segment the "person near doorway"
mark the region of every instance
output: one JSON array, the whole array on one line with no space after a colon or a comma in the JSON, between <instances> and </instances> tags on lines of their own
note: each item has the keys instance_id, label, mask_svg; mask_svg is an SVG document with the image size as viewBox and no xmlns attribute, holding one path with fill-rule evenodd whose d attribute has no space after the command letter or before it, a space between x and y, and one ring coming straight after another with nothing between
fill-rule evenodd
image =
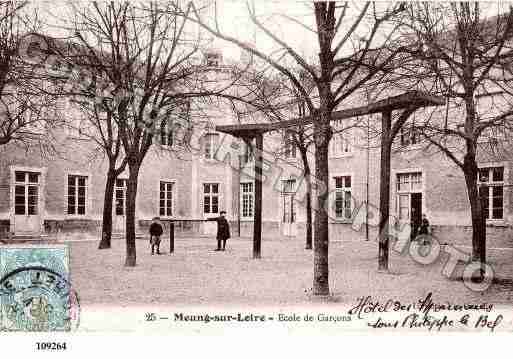
<instances>
[{"instance_id":1,"label":"person near doorway","mask_svg":"<svg viewBox=\"0 0 513 359\"><path fill-rule=\"evenodd\" d=\"M419 243L420 242L424 244L428 244L426 243L429 239L429 235L431 234L430 224L428 219L427 218L426 214L424 214L423 213L421 222L418 228Z\"/></svg>"},{"instance_id":2,"label":"person near doorway","mask_svg":"<svg viewBox=\"0 0 513 359\"><path fill-rule=\"evenodd\" d=\"M160 238L163 233L163 229L159 217L154 217L150 226L149 231L150 235L151 255L155 255L154 254L156 248L156 251L157 255L160 255L160 243L161 239Z\"/></svg>"},{"instance_id":3,"label":"person near doorway","mask_svg":"<svg viewBox=\"0 0 513 359\"><path fill-rule=\"evenodd\" d=\"M411 227L410 238L412 241L415 240L419 233L418 232L419 228L421 224L421 216L417 212L415 208L411 208L411 218L410 225Z\"/></svg>"},{"instance_id":4,"label":"person near doorway","mask_svg":"<svg viewBox=\"0 0 513 359\"><path fill-rule=\"evenodd\" d=\"M212 218L208 218L207 221L217 221L217 237L216 235L217 243L217 249L214 251L224 251L226 247L226 242L229 237L230 239L230 230L228 221L225 217L227 211L221 211L219 217Z\"/></svg>"}]
</instances>

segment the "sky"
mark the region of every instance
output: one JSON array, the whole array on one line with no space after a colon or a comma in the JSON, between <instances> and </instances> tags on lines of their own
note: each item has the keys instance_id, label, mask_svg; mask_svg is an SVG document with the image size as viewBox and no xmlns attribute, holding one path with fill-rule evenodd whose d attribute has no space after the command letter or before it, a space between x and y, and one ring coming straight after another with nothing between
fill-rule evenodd
<instances>
[{"instance_id":1,"label":"sky","mask_svg":"<svg viewBox=\"0 0 513 359\"><path fill-rule=\"evenodd\" d=\"M315 20L313 14L313 3L308 1L290 0L194 0L199 7L209 4L205 16L212 25L216 12L219 25L223 33L237 38L245 42L255 44L256 48L267 54L273 54L276 59L280 55L275 52L280 47L267 35L253 24L249 18L249 8L254 7L258 19L274 34L285 41L299 54L304 57L310 62L318 62L318 48L317 35L306 28L315 28ZM85 5L86 1L66 0L58 0L54 1L46 0L34 0L32 5L38 9L40 16L46 24L45 32L56 37L65 36L66 32L59 28L64 22L73 20L69 10L69 3ZM232 44L214 37L203 30L202 37L207 42L212 42L207 47L214 48L222 53L224 58L229 61L239 61L244 51ZM363 6L363 1L350 1L347 19L342 25L342 29L349 27L358 12ZM484 14L488 16L504 10L508 3L489 2L481 4ZM387 27L378 33L374 46L379 45L381 39L387 32ZM382 10L392 3L378 2L377 9ZM350 43L341 53L352 53L352 48ZM363 30L358 36L365 39L365 34ZM181 0L185 4L189 0Z\"/></svg>"},{"instance_id":2,"label":"sky","mask_svg":"<svg viewBox=\"0 0 513 359\"><path fill-rule=\"evenodd\" d=\"M258 19L276 35L287 42L290 46L300 54L308 58L317 57L317 35L297 23L300 22L311 28L315 26L312 3L307 1L254 0L195 0L198 5L209 2L210 13L206 15L212 21L214 17L214 2L217 9L217 18L223 32L249 43L256 43L256 47L267 53L271 53L277 49L276 44L266 35L255 27L249 18L248 7L254 6ZM42 0L33 2L32 6L38 9L41 18L46 24L44 31L53 36L65 36L66 32L58 27L72 20L69 10L69 3L73 0L59 0L53 1ZM221 50L224 57L236 60L240 59L241 50L235 46L218 39L214 39L211 35L205 33L204 39L210 39L213 47ZM351 9L357 9L361 7L361 3L355 2L351 4ZM80 3L74 0L74 4Z\"/></svg>"}]
</instances>

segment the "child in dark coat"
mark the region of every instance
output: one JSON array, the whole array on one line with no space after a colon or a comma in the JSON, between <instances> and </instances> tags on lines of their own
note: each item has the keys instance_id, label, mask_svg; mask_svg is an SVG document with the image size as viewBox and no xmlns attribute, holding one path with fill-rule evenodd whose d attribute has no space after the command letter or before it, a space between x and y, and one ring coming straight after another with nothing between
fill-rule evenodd
<instances>
[{"instance_id":1,"label":"child in dark coat","mask_svg":"<svg viewBox=\"0 0 513 359\"><path fill-rule=\"evenodd\" d=\"M157 255L160 255L160 237L163 233L163 229L161 224L160 223L160 218L158 217L153 218L153 219L149 229L150 236L151 254L154 255L154 251L156 247L156 251Z\"/></svg>"},{"instance_id":2,"label":"child in dark coat","mask_svg":"<svg viewBox=\"0 0 513 359\"><path fill-rule=\"evenodd\" d=\"M217 223L217 247L216 251L218 251L225 250L226 244L227 239L230 238L230 231L229 224L225 217L226 212L225 211L221 211L219 217L211 218L207 219L207 221L216 221Z\"/></svg>"}]
</instances>

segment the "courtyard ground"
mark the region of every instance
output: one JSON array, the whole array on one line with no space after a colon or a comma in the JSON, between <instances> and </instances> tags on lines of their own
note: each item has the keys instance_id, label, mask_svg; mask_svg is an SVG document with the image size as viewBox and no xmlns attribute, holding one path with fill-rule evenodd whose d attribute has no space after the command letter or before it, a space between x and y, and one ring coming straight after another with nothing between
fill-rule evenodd
<instances>
[{"instance_id":1,"label":"courtyard ground","mask_svg":"<svg viewBox=\"0 0 513 359\"><path fill-rule=\"evenodd\" d=\"M125 246L124 240L114 240L110 250L97 250L98 242L94 240L71 242L71 279L83 305L132 305L213 306L235 305L240 306L290 306L319 304L319 300L310 296L313 274L313 251L305 250L303 239L284 239L262 240L262 259L252 259L252 243L250 239L239 238L229 239L226 252L215 252L215 239L202 237L198 238L177 238L175 242L175 253L169 254L169 239L163 240L162 246L164 254L151 256L148 241L141 239L137 240L137 266L133 268L124 268ZM380 300L392 299L411 303L425 297L431 291L437 302L511 304L513 296L513 248L488 248L488 258L496 273L497 281L485 292L474 292L465 287L461 280L446 277L441 273L448 256L441 256L438 261L430 265L417 264L407 253L402 255L391 251L390 264L390 273L378 273L377 268L377 245L376 241L349 240L330 242L330 286L333 296L323 300L329 305L356 303L356 298L369 295ZM460 268L453 275L462 274ZM471 248L459 248L468 252Z\"/></svg>"}]
</instances>

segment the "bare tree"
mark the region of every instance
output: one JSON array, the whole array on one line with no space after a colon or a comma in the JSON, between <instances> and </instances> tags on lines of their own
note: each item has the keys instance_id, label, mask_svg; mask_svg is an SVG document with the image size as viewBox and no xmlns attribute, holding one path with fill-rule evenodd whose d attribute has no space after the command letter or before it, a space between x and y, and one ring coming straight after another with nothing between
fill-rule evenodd
<instances>
[{"instance_id":1,"label":"bare tree","mask_svg":"<svg viewBox=\"0 0 513 359\"><path fill-rule=\"evenodd\" d=\"M267 24L262 21L248 3L247 8L249 17L258 30L274 43L279 49L272 52L258 49L222 31L216 18L212 25L195 10L196 21L205 29L215 36L238 46L262 61L284 76L292 83L311 114L314 116L313 129L315 148L315 179L325 187L317 189L316 212L314 223L314 272L313 291L314 295L329 295L328 267L328 250L329 246L328 223L328 214L326 210L328 175L328 147L332 132L330 124L333 111L347 101L349 97L388 65L397 53L385 53L375 49L378 42L380 47L389 40L392 29L388 30L383 26L391 17L405 9L402 4L381 9L379 4L367 2L360 7L356 4L329 2L315 2L311 11L312 23L295 19L291 14L282 14L280 21L291 20L291 24L299 25L302 30L315 37L319 58L319 67L314 67L282 37ZM316 87L316 98L312 98L299 79L286 65L286 61L292 61L304 71Z\"/></svg>"},{"instance_id":2,"label":"bare tree","mask_svg":"<svg viewBox=\"0 0 513 359\"><path fill-rule=\"evenodd\" d=\"M40 34L31 34L32 42L39 44L41 71L47 71L48 80L55 85L41 91L64 106L56 106L62 126L75 136L84 139L88 139L94 146L90 154L91 159L95 159L99 156L107 157L108 163L107 178L105 190L101 239L99 249L110 248L112 232L112 214L114 189L116 180L126 167L127 161L123 154L116 118L117 114L114 101L107 96L103 96L107 84L105 70L89 57L89 49L67 38L55 38Z\"/></svg>"},{"instance_id":3,"label":"bare tree","mask_svg":"<svg viewBox=\"0 0 513 359\"><path fill-rule=\"evenodd\" d=\"M472 227L472 259L485 264L486 258L486 222L478 186L478 172L479 140L489 128L505 126L510 127L512 114L511 97L510 65L512 57L511 40L513 33L513 14L511 6L505 13L497 12L492 18L484 15L488 6L498 6L476 2L461 2L459 3L417 3L409 5L404 40L413 59L398 68L398 83L415 87L421 86L448 99L447 107L442 113L438 112L427 116L423 123L417 123L417 129L428 144L441 152L463 171L471 211ZM485 113L478 111L478 104L487 104L492 113Z\"/></svg>"},{"instance_id":4,"label":"bare tree","mask_svg":"<svg viewBox=\"0 0 513 359\"><path fill-rule=\"evenodd\" d=\"M309 150L313 144L313 132L310 126L299 125L299 126L293 129L293 141L292 145L298 149L300 154L303 167L303 172L306 185L306 228L305 249L313 249L312 231L313 229L312 202L312 182L311 178L312 174L311 167L309 161ZM307 115L306 107L303 101L297 104L297 112L300 118L308 116Z\"/></svg>"},{"instance_id":5,"label":"bare tree","mask_svg":"<svg viewBox=\"0 0 513 359\"><path fill-rule=\"evenodd\" d=\"M285 143L286 147L292 146L296 147L299 151L303 167L303 173L306 186L306 228L305 249L313 249L313 242L312 237L313 233L312 198L313 193L312 188L312 173L309 161L309 154L313 141L313 125L300 124L296 127L287 129L291 135L292 143L288 144L289 138L285 138ZM289 111L294 114L299 118L305 118L313 114L308 113L308 107L294 85L286 87L292 102L296 106L296 111ZM303 70L297 77L306 91L308 91L310 97L314 96L312 92L315 90L314 83L308 83L309 78ZM289 83L288 81L283 83Z\"/></svg>"},{"instance_id":6,"label":"bare tree","mask_svg":"<svg viewBox=\"0 0 513 359\"><path fill-rule=\"evenodd\" d=\"M180 2L165 3L93 2L87 5L73 6L75 22L71 28L74 40L86 49L85 61L82 52L78 61L97 74L93 97L97 104L91 108L95 111L99 110L98 103L108 117L92 125L100 135L100 145L108 153L112 177L127 165L130 172L127 185L126 228L127 254L126 266L136 265L135 238L135 207L139 169L147 153L153 144L158 144L161 139L174 137L173 132L183 131L187 137L192 129L189 116L191 103L200 108L215 98L219 100L251 102L243 98L251 95L251 91L234 94L230 92L247 68L231 68L223 79L212 79L212 69L198 61L198 53L202 44L199 37L187 25L190 6L181 9ZM108 219L108 207L104 212L104 221ZM110 186L106 190L106 197L110 198ZM124 157L121 162L118 158L121 151ZM181 150L188 148L185 143ZM173 147L163 146L166 150ZM121 164L116 168L115 163Z\"/></svg>"},{"instance_id":7,"label":"bare tree","mask_svg":"<svg viewBox=\"0 0 513 359\"><path fill-rule=\"evenodd\" d=\"M104 193L104 203L103 207L101 239L99 245L99 249L107 249L111 247L111 243L113 224L113 205L114 191L117 178L125 169L127 164L127 159L123 152L121 140L118 129L116 117L116 111L106 99L102 99L102 103L97 104L95 100L90 97L95 95L84 88L84 93L75 102L80 114L80 121L68 125L72 127L79 126L73 130L79 131L80 135L91 140L94 144L97 152L107 157L108 163L107 178Z\"/></svg>"},{"instance_id":8,"label":"bare tree","mask_svg":"<svg viewBox=\"0 0 513 359\"><path fill-rule=\"evenodd\" d=\"M91 64L99 68L101 73L106 74L112 96L106 96L111 98L115 107L118 134L129 170L127 189L126 224L126 266L136 266L135 227L135 212L139 170L144 159L153 142L154 134L158 132L163 111L181 98L186 79L194 73L193 56L198 49L196 43L188 42L185 35L186 18L174 16L174 3L146 3L113 2L106 3L94 2L75 9L75 35L81 45L87 48Z\"/></svg>"},{"instance_id":9,"label":"bare tree","mask_svg":"<svg viewBox=\"0 0 513 359\"><path fill-rule=\"evenodd\" d=\"M0 146L12 142L26 146L39 145L43 151L51 149L51 145L47 137L41 135L47 132L47 127L56 121L51 111L55 98L42 91L44 87L49 86L47 74L34 65L27 53L29 46L27 34L38 29L37 16L29 16L27 1L0 1Z\"/></svg>"},{"instance_id":10,"label":"bare tree","mask_svg":"<svg viewBox=\"0 0 513 359\"><path fill-rule=\"evenodd\" d=\"M254 88L255 99L251 104L250 111L257 112L271 122L280 122L295 119L309 119L312 115L301 96L293 84L281 75L279 78L271 79L260 73L258 84ZM305 186L305 196L304 201L306 216L305 249L313 249L313 217L312 200L313 192L311 159L314 155L313 149L314 141L313 125L309 122L298 121L297 125L288 127L282 131L279 145L273 147L273 154L287 162L292 158L295 159L298 151L302 167L302 175ZM362 126L361 120L357 118L352 121L348 121L332 127L332 136L343 136L347 131ZM300 70L296 71L292 70L295 74L312 99L316 98L315 85L309 81L309 76ZM263 84L261 78L265 79Z\"/></svg>"}]
</instances>

